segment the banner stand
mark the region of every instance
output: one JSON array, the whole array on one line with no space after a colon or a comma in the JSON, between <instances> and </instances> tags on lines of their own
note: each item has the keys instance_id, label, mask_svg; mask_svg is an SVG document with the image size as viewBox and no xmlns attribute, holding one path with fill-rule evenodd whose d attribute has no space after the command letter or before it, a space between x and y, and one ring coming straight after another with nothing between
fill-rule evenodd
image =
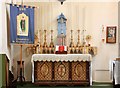
<instances>
[{"instance_id":1,"label":"banner stand","mask_svg":"<svg viewBox=\"0 0 120 88\"><path fill-rule=\"evenodd\" d=\"M30 7L32 6L20 5L14 4L10 4L10 43L14 45L20 46L20 73L17 78L17 82L19 80L21 84L24 80L25 82L25 78L23 74L23 70L22 59L22 47L26 45L33 45L34 43L34 9L35 7L34 6Z\"/></svg>"},{"instance_id":2,"label":"banner stand","mask_svg":"<svg viewBox=\"0 0 120 88\"><path fill-rule=\"evenodd\" d=\"M20 83L21 83L25 81L25 78L22 73L23 68L22 63L22 47L25 46L30 46L34 44L13 44L19 46L20 46L20 74L17 78L18 81L19 79Z\"/></svg>"}]
</instances>

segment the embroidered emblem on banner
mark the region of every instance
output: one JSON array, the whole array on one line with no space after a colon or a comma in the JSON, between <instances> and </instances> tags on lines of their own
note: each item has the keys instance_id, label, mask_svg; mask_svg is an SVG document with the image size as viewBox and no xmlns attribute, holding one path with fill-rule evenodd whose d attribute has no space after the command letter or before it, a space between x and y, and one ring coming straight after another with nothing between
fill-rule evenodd
<instances>
[{"instance_id":1,"label":"embroidered emblem on banner","mask_svg":"<svg viewBox=\"0 0 120 88\"><path fill-rule=\"evenodd\" d=\"M27 14L21 13L23 14L19 14L17 17L17 35L20 36L28 36L28 33L29 29L28 31L29 27L28 23L29 24L28 16L25 15Z\"/></svg>"}]
</instances>

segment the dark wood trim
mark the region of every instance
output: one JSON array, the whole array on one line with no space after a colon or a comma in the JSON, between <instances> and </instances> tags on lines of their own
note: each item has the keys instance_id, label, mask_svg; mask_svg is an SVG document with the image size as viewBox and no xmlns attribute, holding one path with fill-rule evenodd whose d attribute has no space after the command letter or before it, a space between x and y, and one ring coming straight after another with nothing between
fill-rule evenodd
<instances>
[{"instance_id":1,"label":"dark wood trim","mask_svg":"<svg viewBox=\"0 0 120 88\"><path fill-rule=\"evenodd\" d=\"M53 82L55 77L54 72L55 68L54 67L54 62L52 62L52 80Z\"/></svg>"},{"instance_id":2,"label":"dark wood trim","mask_svg":"<svg viewBox=\"0 0 120 88\"><path fill-rule=\"evenodd\" d=\"M85 79L89 81L89 86L90 84L90 70L91 66L90 68L90 62L88 60L86 63L86 70L87 68L86 73L86 78L88 79Z\"/></svg>"},{"instance_id":3,"label":"dark wood trim","mask_svg":"<svg viewBox=\"0 0 120 88\"><path fill-rule=\"evenodd\" d=\"M69 62L69 80L72 80L72 70L70 68L72 68L71 63L72 62Z\"/></svg>"},{"instance_id":4,"label":"dark wood trim","mask_svg":"<svg viewBox=\"0 0 120 88\"><path fill-rule=\"evenodd\" d=\"M83 81L79 82L73 82L75 83L71 82L63 82L59 81L61 82L36 82L33 84L38 85L46 85L51 86L64 85L69 86L73 85L74 86L76 85L81 86L79 85L89 86L89 82L83 82L85 81L81 82Z\"/></svg>"}]
</instances>

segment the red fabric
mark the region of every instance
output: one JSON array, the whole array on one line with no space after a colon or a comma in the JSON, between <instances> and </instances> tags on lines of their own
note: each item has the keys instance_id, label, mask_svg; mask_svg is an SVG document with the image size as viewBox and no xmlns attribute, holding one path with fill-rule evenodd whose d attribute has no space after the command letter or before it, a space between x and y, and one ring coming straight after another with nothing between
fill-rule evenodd
<instances>
[{"instance_id":1,"label":"red fabric","mask_svg":"<svg viewBox=\"0 0 120 88\"><path fill-rule=\"evenodd\" d=\"M60 52L64 51L64 46L59 46L59 50Z\"/></svg>"}]
</instances>

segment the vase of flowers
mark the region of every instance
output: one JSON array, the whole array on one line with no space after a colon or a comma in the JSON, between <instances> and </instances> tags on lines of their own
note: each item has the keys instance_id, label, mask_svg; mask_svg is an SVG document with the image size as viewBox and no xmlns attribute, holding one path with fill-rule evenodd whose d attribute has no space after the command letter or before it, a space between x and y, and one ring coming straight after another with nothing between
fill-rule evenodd
<instances>
[{"instance_id":1,"label":"vase of flowers","mask_svg":"<svg viewBox=\"0 0 120 88\"><path fill-rule=\"evenodd\" d=\"M88 45L89 47L90 45L90 43L89 43L91 39L91 35L87 35L86 37L86 41Z\"/></svg>"}]
</instances>

